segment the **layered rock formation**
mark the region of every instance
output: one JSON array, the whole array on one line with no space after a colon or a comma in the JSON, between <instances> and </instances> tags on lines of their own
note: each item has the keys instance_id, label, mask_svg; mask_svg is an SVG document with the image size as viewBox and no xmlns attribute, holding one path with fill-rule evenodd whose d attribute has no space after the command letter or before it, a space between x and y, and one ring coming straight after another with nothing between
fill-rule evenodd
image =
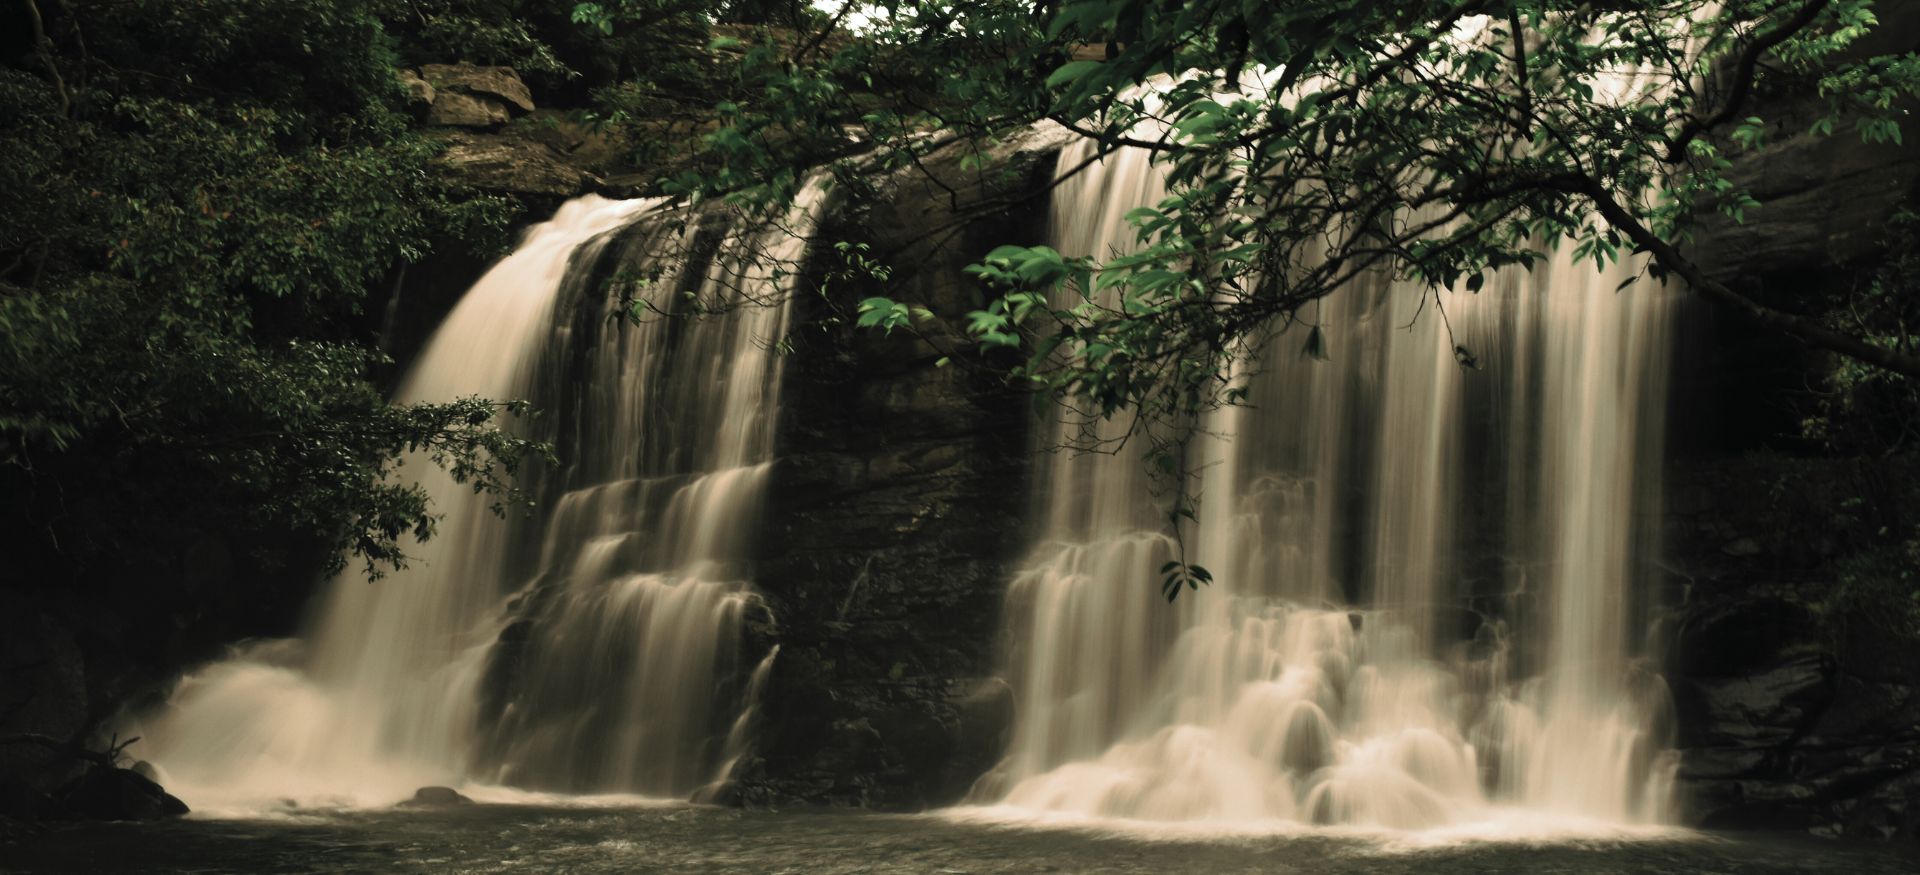
<instances>
[{"instance_id":1,"label":"layered rock formation","mask_svg":"<svg viewBox=\"0 0 1920 875\"><path fill-rule=\"evenodd\" d=\"M549 212L561 201L603 186L602 176L617 162L622 150L602 135L569 118L567 113L536 108L531 92L512 68L460 64L425 64L417 70L405 69L396 72L409 94L410 107L425 126L436 129L448 145L439 160L448 171L479 190L515 196L528 203L533 212Z\"/></svg>"}]
</instances>

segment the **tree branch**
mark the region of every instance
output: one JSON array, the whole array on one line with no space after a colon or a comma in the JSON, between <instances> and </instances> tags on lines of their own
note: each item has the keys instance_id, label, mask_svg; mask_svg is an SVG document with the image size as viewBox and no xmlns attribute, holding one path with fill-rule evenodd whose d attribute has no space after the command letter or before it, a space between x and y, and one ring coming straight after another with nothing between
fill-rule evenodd
<instances>
[{"instance_id":1,"label":"tree branch","mask_svg":"<svg viewBox=\"0 0 1920 875\"><path fill-rule=\"evenodd\" d=\"M1692 288L1715 302L1727 305L1764 325L1781 331L1811 346L1832 351L1911 378L1920 378L1920 356L1874 345L1862 339L1829 329L1809 319L1767 307L1710 278L1696 265L1639 221L1598 181L1588 178L1580 183L1580 193L1592 199L1602 217L1649 253L1662 265L1685 279Z\"/></svg>"},{"instance_id":2,"label":"tree branch","mask_svg":"<svg viewBox=\"0 0 1920 875\"><path fill-rule=\"evenodd\" d=\"M1518 110L1519 131L1525 139L1531 139L1533 112L1524 34L1518 6L1510 7L1508 19L1513 43L1513 57L1515 64L1515 83L1520 96Z\"/></svg>"},{"instance_id":3,"label":"tree branch","mask_svg":"<svg viewBox=\"0 0 1920 875\"><path fill-rule=\"evenodd\" d=\"M70 115L71 105L69 94L52 52L52 42L46 34L42 15L35 0L23 0L33 29L34 54L48 73L58 96L62 116Z\"/></svg>"},{"instance_id":4,"label":"tree branch","mask_svg":"<svg viewBox=\"0 0 1920 875\"><path fill-rule=\"evenodd\" d=\"M791 56L790 61L795 64L799 63L809 54L815 51L837 30L844 19L853 9L856 4L851 0L846 0L833 16L813 38L802 46Z\"/></svg>"},{"instance_id":5,"label":"tree branch","mask_svg":"<svg viewBox=\"0 0 1920 875\"><path fill-rule=\"evenodd\" d=\"M1734 77L1727 96L1718 110L1707 116L1690 116L1670 142L1665 161L1670 164L1684 160L1689 144L1702 134L1733 119L1741 111L1752 88L1759 62L1764 55L1811 24L1828 5L1830 0L1809 0L1794 17L1750 42L1736 62Z\"/></svg>"}]
</instances>

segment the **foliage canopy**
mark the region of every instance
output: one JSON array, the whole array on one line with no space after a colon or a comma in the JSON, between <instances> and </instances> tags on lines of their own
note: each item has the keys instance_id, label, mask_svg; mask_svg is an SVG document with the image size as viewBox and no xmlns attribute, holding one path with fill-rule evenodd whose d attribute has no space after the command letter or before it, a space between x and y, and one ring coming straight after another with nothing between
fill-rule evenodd
<instances>
[{"instance_id":1,"label":"foliage canopy","mask_svg":"<svg viewBox=\"0 0 1920 875\"><path fill-rule=\"evenodd\" d=\"M463 239L485 250L500 243L509 204L461 190L429 171L437 145L409 129L391 28L437 27L408 16L441 3L382 0L128 0L113 2L14 3L24 43L0 70L0 201L0 417L8 531L30 533L14 572L41 585L174 567L184 549L212 535L243 555L302 537L339 564L356 555L371 574L404 563L404 536L430 536L436 516L419 487L383 478L405 451L420 451L473 484L511 499L510 473L544 449L501 429L503 406L480 398L394 409L376 383L387 363L369 343L372 322L364 310L399 265L421 258L434 240Z\"/></svg>"},{"instance_id":2,"label":"foliage canopy","mask_svg":"<svg viewBox=\"0 0 1920 875\"><path fill-rule=\"evenodd\" d=\"M1622 0L1415 0L1406 3L1089 0L844 4L813 25L818 33L746 51L736 75L753 99L719 106L724 124L706 137L721 166L672 181L683 191L773 204L788 196L810 162L829 162L849 185L876 167L906 167L957 141L985 147L1010 128L1051 120L1098 142L1101 156L1123 148L1148 150L1170 180L1167 198L1132 212L1142 246L1124 257L1066 258L1046 247L1001 247L974 269L997 296L967 320L981 345L1026 350L1021 378L1110 414L1125 409L1169 415L1235 400L1225 374L1269 333L1361 272L1390 271L1442 293L1478 291L1490 270L1534 264L1545 246L1563 246L1599 265L1645 255L1650 279L1677 277L1714 302L1880 371L1920 377L1920 350L1903 330L1852 331L1766 306L1708 277L1685 255L1691 229L1703 213L1741 220L1756 202L1730 178L1731 156L1793 131L1756 114L1756 93L1814 92L1826 106L1809 133L1900 144L1906 108L1920 88L1920 58L1869 48L1878 22L1870 0ZM852 26L860 33L843 47L828 51L828 32ZM866 312L898 312L885 300L873 300Z\"/></svg>"}]
</instances>

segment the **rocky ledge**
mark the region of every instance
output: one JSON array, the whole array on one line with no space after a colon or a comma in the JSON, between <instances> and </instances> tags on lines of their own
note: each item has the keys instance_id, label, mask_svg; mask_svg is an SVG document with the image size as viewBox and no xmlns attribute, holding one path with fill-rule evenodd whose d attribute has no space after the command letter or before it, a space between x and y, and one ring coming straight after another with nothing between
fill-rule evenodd
<instances>
[{"instance_id":1,"label":"rocky ledge","mask_svg":"<svg viewBox=\"0 0 1920 875\"><path fill-rule=\"evenodd\" d=\"M529 89L512 68L459 63L426 65L397 71L416 119L447 144L438 161L445 170L478 190L520 198L534 215L549 212L563 200L607 187L605 178L617 169L626 146L564 112L538 108Z\"/></svg>"}]
</instances>

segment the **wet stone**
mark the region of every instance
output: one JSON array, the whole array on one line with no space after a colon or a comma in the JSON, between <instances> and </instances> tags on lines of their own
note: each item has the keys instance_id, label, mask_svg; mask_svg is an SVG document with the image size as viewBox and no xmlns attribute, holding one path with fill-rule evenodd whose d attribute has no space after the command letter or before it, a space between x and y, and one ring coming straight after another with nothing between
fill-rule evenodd
<instances>
[{"instance_id":1,"label":"wet stone","mask_svg":"<svg viewBox=\"0 0 1920 875\"><path fill-rule=\"evenodd\" d=\"M408 808L438 808L473 805L473 800L448 787L440 786L421 787L411 799L398 803L397 807Z\"/></svg>"}]
</instances>

